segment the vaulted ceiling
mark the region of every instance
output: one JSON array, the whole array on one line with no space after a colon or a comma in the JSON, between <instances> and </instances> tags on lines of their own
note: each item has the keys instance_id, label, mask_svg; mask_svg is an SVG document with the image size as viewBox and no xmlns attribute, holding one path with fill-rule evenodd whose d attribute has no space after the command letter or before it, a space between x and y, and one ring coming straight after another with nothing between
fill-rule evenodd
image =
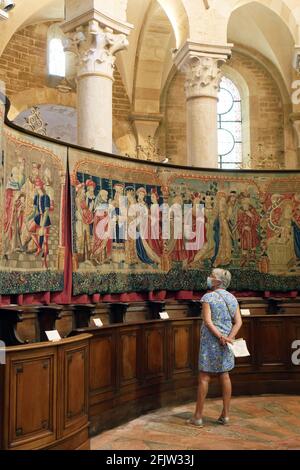
<instances>
[{"instance_id":1,"label":"vaulted ceiling","mask_svg":"<svg viewBox=\"0 0 300 470\"><path fill-rule=\"evenodd\" d=\"M300 42L300 0L206 0L134 0L128 0L127 11L127 19L134 27L129 39L130 43L128 50L118 54L117 64L129 97L135 111L146 110L150 112L158 112L159 97L172 66L172 49L180 47L187 38L208 43L220 43L221 38L240 45L249 46L257 51L269 61L280 73L288 90L292 77L292 61L295 43ZM16 8L10 12L9 21L1 21L0 54L16 30L35 23L52 20L64 21L64 0L17 0ZM147 92L150 99L144 100ZM210 8L205 8L207 1Z\"/></svg>"}]
</instances>

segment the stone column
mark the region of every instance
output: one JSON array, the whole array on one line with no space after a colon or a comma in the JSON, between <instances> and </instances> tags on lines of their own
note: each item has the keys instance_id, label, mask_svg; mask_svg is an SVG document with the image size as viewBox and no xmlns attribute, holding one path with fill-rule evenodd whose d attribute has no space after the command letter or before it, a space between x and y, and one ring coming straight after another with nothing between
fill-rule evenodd
<instances>
[{"instance_id":1,"label":"stone column","mask_svg":"<svg viewBox=\"0 0 300 470\"><path fill-rule=\"evenodd\" d=\"M64 46L66 51L75 53L77 57L78 131L78 144L85 147L104 151L105 152L112 153L112 90L115 65L116 53L127 48L128 44L127 36L131 28L128 24L110 21L105 24L105 18L99 18L99 14L94 18L93 11L90 16L84 17L84 23L78 26L78 21L74 23L74 20L63 25L63 31L67 33Z\"/></svg>"},{"instance_id":2,"label":"stone column","mask_svg":"<svg viewBox=\"0 0 300 470\"><path fill-rule=\"evenodd\" d=\"M292 163L294 163L295 164L289 165L289 168L300 168L300 113L293 113L290 115L290 119L293 125L295 135L297 144L297 161Z\"/></svg>"},{"instance_id":3,"label":"stone column","mask_svg":"<svg viewBox=\"0 0 300 470\"><path fill-rule=\"evenodd\" d=\"M226 60L230 54L230 50L229 45L221 47L213 46L203 46L193 43L188 42L175 56L175 63L180 70L186 73L185 89L187 101L187 144L188 166L194 166L212 168L218 168L218 143L217 120L217 104L220 81L222 76L220 67Z\"/></svg>"}]
</instances>

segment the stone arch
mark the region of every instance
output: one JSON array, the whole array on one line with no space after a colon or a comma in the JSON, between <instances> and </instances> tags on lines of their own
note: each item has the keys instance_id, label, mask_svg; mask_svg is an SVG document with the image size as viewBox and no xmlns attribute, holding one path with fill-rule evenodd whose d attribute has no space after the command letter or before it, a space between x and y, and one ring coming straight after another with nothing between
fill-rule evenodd
<instances>
[{"instance_id":1,"label":"stone arch","mask_svg":"<svg viewBox=\"0 0 300 470\"><path fill-rule=\"evenodd\" d=\"M18 0L16 7L12 14L10 16L9 21L1 22L0 49L0 55L1 55L9 41L16 31L29 24L30 24L30 18L39 13L40 11L45 9L53 3L53 0L45 0L38 2L35 0Z\"/></svg>"},{"instance_id":2,"label":"stone arch","mask_svg":"<svg viewBox=\"0 0 300 470\"><path fill-rule=\"evenodd\" d=\"M16 119L16 117L24 111L36 105L41 105L45 104L58 105L76 109L77 107L77 97L76 93L71 93L63 94L52 88L36 88L34 89L26 90L26 93L22 92L16 94L11 97L11 106L8 117L12 121ZM127 153L134 154L136 143L132 131L128 122L114 116L113 138L114 142L114 153Z\"/></svg>"},{"instance_id":3,"label":"stone arch","mask_svg":"<svg viewBox=\"0 0 300 470\"><path fill-rule=\"evenodd\" d=\"M299 38L298 25L298 21L293 9L288 6L289 1L280 0L276 0L276 3L272 0L238 0L232 9L231 14L241 7L248 5L252 3L256 3L265 7L270 10L278 16L285 24L289 30L296 44Z\"/></svg>"},{"instance_id":4,"label":"stone arch","mask_svg":"<svg viewBox=\"0 0 300 470\"><path fill-rule=\"evenodd\" d=\"M176 39L176 47L179 48L183 45L184 41L189 37L190 29L189 20L186 8L182 0L157 0L165 12L173 28Z\"/></svg>"},{"instance_id":5,"label":"stone arch","mask_svg":"<svg viewBox=\"0 0 300 470\"><path fill-rule=\"evenodd\" d=\"M233 43L247 47L250 43L252 48L257 51L276 67L283 78L286 88L289 88L292 80L292 66L295 50L294 48L297 36L297 29L296 20L290 9L287 9L286 3L281 0L277 2L271 2L271 0L232 0L235 4L228 18L227 28L228 40Z\"/></svg>"},{"instance_id":6,"label":"stone arch","mask_svg":"<svg viewBox=\"0 0 300 470\"><path fill-rule=\"evenodd\" d=\"M162 85L163 74L168 53L168 47L173 36L171 25L164 11L157 2L153 2L150 6L146 15L144 28L141 32L137 48L133 96L133 106L134 112L141 113L159 113L160 105L160 96Z\"/></svg>"},{"instance_id":7,"label":"stone arch","mask_svg":"<svg viewBox=\"0 0 300 470\"><path fill-rule=\"evenodd\" d=\"M11 105L10 111L8 116L10 120L14 120L21 112L35 105L46 104L53 104L77 108L76 95L75 93L68 93L64 94L59 92L56 89L44 87L46 88L35 88L20 92L15 94L10 97Z\"/></svg>"}]
</instances>

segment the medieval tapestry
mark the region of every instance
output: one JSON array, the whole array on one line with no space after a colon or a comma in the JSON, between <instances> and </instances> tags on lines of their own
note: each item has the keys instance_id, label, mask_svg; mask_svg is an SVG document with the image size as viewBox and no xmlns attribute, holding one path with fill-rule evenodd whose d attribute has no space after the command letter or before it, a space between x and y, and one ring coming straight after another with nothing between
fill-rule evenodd
<instances>
[{"instance_id":1,"label":"medieval tapestry","mask_svg":"<svg viewBox=\"0 0 300 470\"><path fill-rule=\"evenodd\" d=\"M4 124L5 106L5 100L6 100L4 92L4 84L0 79L0 155L2 155L3 145ZM3 175L3 168L2 170L3 162L1 157L0 166L0 176L2 179Z\"/></svg>"},{"instance_id":2,"label":"medieval tapestry","mask_svg":"<svg viewBox=\"0 0 300 470\"><path fill-rule=\"evenodd\" d=\"M71 180L73 251L73 294L113 293L160 290L202 290L206 288L206 278L212 267L228 268L233 274L231 289L261 291L287 291L300 289L300 172L260 172L189 170L160 167L144 163L106 157L71 149L69 154Z\"/></svg>"},{"instance_id":3,"label":"medieval tapestry","mask_svg":"<svg viewBox=\"0 0 300 470\"><path fill-rule=\"evenodd\" d=\"M0 220L0 293L4 295L62 291L64 287L64 227L65 193L67 150L63 147L5 128L4 137L4 174L1 181Z\"/></svg>"}]
</instances>

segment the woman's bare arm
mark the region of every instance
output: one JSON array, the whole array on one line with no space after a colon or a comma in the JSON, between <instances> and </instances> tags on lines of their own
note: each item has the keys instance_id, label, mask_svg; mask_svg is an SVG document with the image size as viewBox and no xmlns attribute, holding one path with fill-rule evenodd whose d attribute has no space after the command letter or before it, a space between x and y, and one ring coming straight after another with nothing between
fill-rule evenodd
<instances>
[{"instance_id":1,"label":"woman's bare arm","mask_svg":"<svg viewBox=\"0 0 300 470\"><path fill-rule=\"evenodd\" d=\"M229 336L228 337L230 340L234 340L237 334L241 328L243 321L242 323L242 319L239 306L238 305L234 318L233 322L234 324Z\"/></svg>"},{"instance_id":2,"label":"woman's bare arm","mask_svg":"<svg viewBox=\"0 0 300 470\"><path fill-rule=\"evenodd\" d=\"M211 317L211 311L209 303L204 302L203 304L202 311L202 318L205 325L211 332L211 333L219 339L223 338L221 333L218 329L213 323Z\"/></svg>"}]
</instances>

